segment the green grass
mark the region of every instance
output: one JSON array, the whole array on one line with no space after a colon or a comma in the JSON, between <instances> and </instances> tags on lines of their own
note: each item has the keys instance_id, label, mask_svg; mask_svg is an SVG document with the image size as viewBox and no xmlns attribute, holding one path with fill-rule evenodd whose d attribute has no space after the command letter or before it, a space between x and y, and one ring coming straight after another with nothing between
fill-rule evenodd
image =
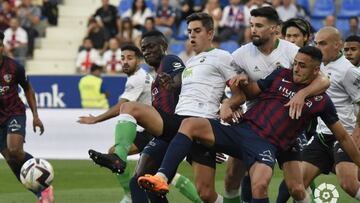
<instances>
[{"instance_id":1,"label":"green grass","mask_svg":"<svg viewBox=\"0 0 360 203\"><path fill-rule=\"evenodd\" d=\"M122 190L118 186L117 182L113 175L107 169L99 168L89 161L79 160L52 160L51 162L55 171L55 178L53 183L55 190L56 203L114 203L119 202L123 194ZM11 172L4 160L0 160L0 203L23 203L36 202L34 196L18 183L16 179ZM339 186L334 175L320 176L316 181L317 184L324 182L334 184L339 192L340 196L339 203L347 203L356 202L343 192ZM278 168L276 168L270 187L270 201L275 202L279 183L282 179L282 175ZM224 190L223 183L225 172L225 164L217 165L216 189L222 194ZM183 203L189 202L173 188L168 196L170 202ZM179 168L179 172L192 179L193 177L191 167L184 161ZM134 168L135 161L130 161L129 167Z\"/></svg>"}]
</instances>

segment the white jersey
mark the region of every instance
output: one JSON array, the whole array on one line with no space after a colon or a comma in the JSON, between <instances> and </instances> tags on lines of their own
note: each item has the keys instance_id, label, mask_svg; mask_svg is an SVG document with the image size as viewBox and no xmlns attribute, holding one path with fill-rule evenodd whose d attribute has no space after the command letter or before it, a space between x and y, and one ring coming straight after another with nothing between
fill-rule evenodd
<instances>
[{"instance_id":1,"label":"white jersey","mask_svg":"<svg viewBox=\"0 0 360 203\"><path fill-rule=\"evenodd\" d=\"M175 113L179 115L184 115L208 118L217 118L221 99L228 80L235 75L238 70L230 53L226 51L218 49L213 49L207 52L204 52L192 57L187 61L185 69L182 74L182 85L178 103L176 107Z\"/></svg>"},{"instance_id":2,"label":"white jersey","mask_svg":"<svg viewBox=\"0 0 360 203\"><path fill-rule=\"evenodd\" d=\"M274 71L278 66L282 66L286 68L290 68L298 51L299 47L292 43L281 39L279 39L277 48L274 49L269 55L265 55L259 51L259 49L251 42L241 47L232 53L234 59L238 66L240 66L247 74L249 78L253 81L257 81L264 78ZM257 100L247 101L247 107L251 108Z\"/></svg>"},{"instance_id":3,"label":"white jersey","mask_svg":"<svg viewBox=\"0 0 360 203\"><path fill-rule=\"evenodd\" d=\"M351 64L351 62L346 59L345 56L342 56L336 60L331 62L325 66L321 63L321 71L326 74L330 77L330 87L325 91L329 96L333 102L337 111L340 121L344 126L347 132L351 134L355 126L356 118L354 112L355 111L354 104L360 102L360 70ZM318 122L319 120L317 131L326 134L333 134L319 117Z\"/></svg>"},{"instance_id":4,"label":"white jersey","mask_svg":"<svg viewBox=\"0 0 360 203\"><path fill-rule=\"evenodd\" d=\"M119 98L125 99L129 101L136 101L144 104L151 105L151 85L153 81L153 78L141 68L138 69L133 75L129 76L125 85L125 89L124 92Z\"/></svg>"}]
</instances>

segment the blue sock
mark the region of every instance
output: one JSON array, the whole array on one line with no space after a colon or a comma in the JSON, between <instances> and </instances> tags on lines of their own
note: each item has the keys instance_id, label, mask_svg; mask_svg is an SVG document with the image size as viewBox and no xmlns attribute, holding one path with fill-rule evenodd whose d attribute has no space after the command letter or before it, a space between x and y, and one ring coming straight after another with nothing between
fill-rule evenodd
<instances>
[{"instance_id":1,"label":"blue sock","mask_svg":"<svg viewBox=\"0 0 360 203\"><path fill-rule=\"evenodd\" d=\"M148 200L146 192L142 189L139 186L137 182L137 176L133 176L130 180L129 184L131 193L132 202L139 202L148 203Z\"/></svg>"},{"instance_id":2,"label":"blue sock","mask_svg":"<svg viewBox=\"0 0 360 203\"><path fill-rule=\"evenodd\" d=\"M269 199L267 198L263 198L265 199L252 199L251 203L269 203Z\"/></svg>"},{"instance_id":3,"label":"blue sock","mask_svg":"<svg viewBox=\"0 0 360 203\"><path fill-rule=\"evenodd\" d=\"M13 160L9 160L7 161L9 166L18 180L20 181L20 174L22 165L28 160L34 157L30 154L26 152L25 151L25 156L23 160L21 161Z\"/></svg>"},{"instance_id":4,"label":"blue sock","mask_svg":"<svg viewBox=\"0 0 360 203\"><path fill-rule=\"evenodd\" d=\"M289 194L287 186L284 180L283 180L280 185L279 188L278 194L277 198L276 203L286 203L290 197L290 194Z\"/></svg>"},{"instance_id":5,"label":"blue sock","mask_svg":"<svg viewBox=\"0 0 360 203\"><path fill-rule=\"evenodd\" d=\"M157 194L155 194L151 192L147 192L147 194L151 203L168 203L168 201L166 197L162 197Z\"/></svg>"},{"instance_id":6,"label":"blue sock","mask_svg":"<svg viewBox=\"0 0 360 203\"><path fill-rule=\"evenodd\" d=\"M243 179L241 185L241 197L242 201L246 202L250 202L252 199L251 182L250 177L249 175L245 175Z\"/></svg>"},{"instance_id":7,"label":"blue sock","mask_svg":"<svg viewBox=\"0 0 360 203\"><path fill-rule=\"evenodd\" d=\"M192 140L191 140L185 135L179 132L177 134L170 143L167 151L160 167L158 171L159 172L163 173L169 180L173 177L176 172L178 166L181 162L186 156L189 152L191 148L192 144Z\"/></svg>"}]
</instances>

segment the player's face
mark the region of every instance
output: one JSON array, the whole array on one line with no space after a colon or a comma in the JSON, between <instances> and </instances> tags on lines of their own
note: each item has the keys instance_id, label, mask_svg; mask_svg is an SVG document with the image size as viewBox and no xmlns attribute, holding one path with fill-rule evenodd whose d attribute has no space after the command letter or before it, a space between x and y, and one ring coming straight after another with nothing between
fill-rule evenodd
<instances>
[{"instance_id":1,"label":"player's face","mask_svg":"<svg viewBox=\"0 0 360 203\"><path fill-rule=\"evenodd\" d=\"M142 50L144 56L145 62L151 66L155 67L159 66L161 60L166 51L162 44L163 44L159 38L155 36L149 36L151 37L146 37L141 40L141 52Z\"/></svg>"},{"instance_id":2,"label":"player's face","mask_svg":"<svg viewBox=\"0 0 360 203\"><path fill-rule=\"evenodd\" d=\"M323 62L328 63L333 60L338 56L341 46L340 42L338 42L335 40L331 38L330 34L324 33L325 32L321 32L315 35L315 40L314 40L316 47L320 49L322 53L323 57Z\"/></svg>"},{"instance_id":3,"label":"player's face","mask_svg":"<svg viewBox=\"0 0 360 203\"><path fill-rule=\"evenodd\" d=\"M318 63L317 63L309 56L305 54L301 53L297 53L294 60L293 65L293 79L295 83L304 84L309 84L316 77L318 73L320 68Z\"/></svg>"},{"instance_id":4,"label":"player's face","mask_svg":"<svg viewBox=\"0 0 360 203\"><path fill-rule=\"evenodd\" d=\"M344 50L345 56L354 66L359 66L360 64L360 43L355 41L353 42L345 42L344 46Z\"/></svg>"},{"instance_id":5,"label":"player's face","mask_svg":"<svg viewBox=\"0 0 360 203\"><path fill-rule=\"evenodd\" d=\"M203 25L201 21L197 20L193 21L191 21L188 25L188 36L191 44L195 53L198 54L211 48L211 43L213 36L214 33L213 30L207 31L205 27Z\"/></svg>"},{"instance_id":6,"label":"player's face","mask_svg":"<svg viewBox=\"0 0 360 203\"><path fill-rule=\"evenodd\" d=\"M285 40L286 40L295 44L300 47L303 47L306 41L307 41L307 37L303 35L303 33L296 27L292 26L287 28L285 36Z\"/></svg>"},{"instance_id":7,"label":"player's face","mask_svg":"<svg viewBox=\"0 0 360 203\"><path fill-rule=\"evenodd\" d=\"M256 17L252 16L250 20L250 24L251 36L252 41L255 46L261 46L265 44L265 43L269 41L271 36L275 35L276 29L277 29L277 25L268 21L268 19L264 17Z\"/></svg>"},{"instance_id":8,"label":"player's face","mask_svg":"<svg viewBox=\"0 0 360 203\"><path fill-rule=\"evenodd\" d=\"M128 75L132 75L136 70L139 65L139 61L140 61L136 56L135 52L130 50L123 50L121 54L121 59L123 72Z\"/></svg>"}]
</instances>

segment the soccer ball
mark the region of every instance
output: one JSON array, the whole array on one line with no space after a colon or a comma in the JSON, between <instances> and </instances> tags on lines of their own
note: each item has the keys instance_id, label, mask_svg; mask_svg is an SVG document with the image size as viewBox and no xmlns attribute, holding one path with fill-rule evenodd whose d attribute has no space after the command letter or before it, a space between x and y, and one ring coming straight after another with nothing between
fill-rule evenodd
<instances>
[{"instance_id":1,"label":"soccer ball","mask_svg":"<svg viewBox=\"0 0 360 203\"><path fill-rule=\"evenodd\" d=\"M49 186L50 186L54 176L54 172L52 167L50 163L47 161L43 159L36 158L32 158L25 162L21 168L20 179L23 185L30 190L37 193L42 191L48 187Z\"/></svg>"}]
</instances>

